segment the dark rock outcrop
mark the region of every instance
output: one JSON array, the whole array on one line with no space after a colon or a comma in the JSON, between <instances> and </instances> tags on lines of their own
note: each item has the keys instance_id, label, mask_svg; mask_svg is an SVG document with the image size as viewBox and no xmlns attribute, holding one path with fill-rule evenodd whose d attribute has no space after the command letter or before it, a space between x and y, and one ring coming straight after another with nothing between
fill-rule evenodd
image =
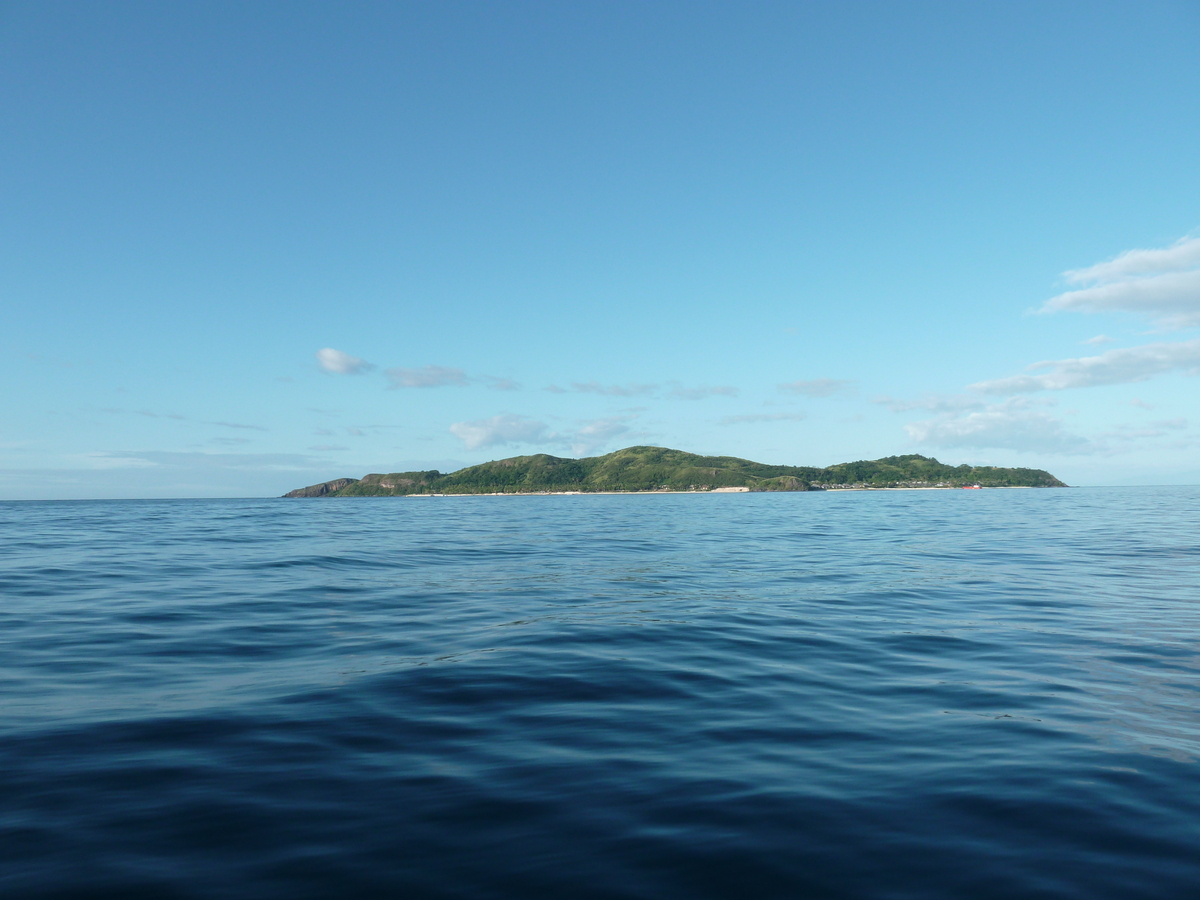
<instances>
[{"instance_id":1,"label":"dark rock outcrop","mask_svg":"<svg viewBox=\"0 0 1200 900\"><path fill-rule=\"evenodd\" d=\"M298 498L321 497L327 496L351 484L356 483L359 479L347 478L338 479L294 490L282 496L286 498Z\"/></svg>"}]
</instances>

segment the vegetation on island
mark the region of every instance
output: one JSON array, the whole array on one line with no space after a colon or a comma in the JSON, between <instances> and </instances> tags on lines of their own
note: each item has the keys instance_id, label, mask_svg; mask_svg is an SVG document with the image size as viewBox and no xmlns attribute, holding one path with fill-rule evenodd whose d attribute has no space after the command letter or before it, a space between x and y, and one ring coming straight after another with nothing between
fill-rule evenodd
<instances>
[{"instance_id":1,"label":"vegetation on island","mask_svg":"<svg viewBox=\"0 0 1200 900\"><path fill-rule=\"evenodd\" d=\"M515 457L472 466L447 474L431 471L368 475L360 479L339 479L289 492L285 497L399 496L407 495L578 492L712 491L721 488L741 488L753 491L799 491L856 488L935 487L1066 487L1061 481L1043 470L943 464L934 459L914 454L839 464L823 468L763 464L733 457L698 455L660 447L637 446L596 457L573 459L540 454Z\"/></svg>"}]
</instances>

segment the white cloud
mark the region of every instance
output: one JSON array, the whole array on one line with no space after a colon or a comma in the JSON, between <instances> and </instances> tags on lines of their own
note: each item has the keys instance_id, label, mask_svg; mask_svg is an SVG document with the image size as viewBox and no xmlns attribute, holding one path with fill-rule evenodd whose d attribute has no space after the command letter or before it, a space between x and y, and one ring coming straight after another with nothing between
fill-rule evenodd
<instances>
[{"instance_id":1,"label":"white cloud","mask_svg":"<svg viewBox=\"0 0 1200 900\"><path fill-rule=\"evenodd\" d=\"M700 400L715 396L737 396L739 392L738 388L731 386L701 386L693 388L686 388L677 383L670 392L669 396L676 399L693 400Z\"/></svg>"},{"instance_id":2,"label":"white cloud","mask_svg":"<svg viewBox=\"0 0 1200 900\"><path fill-rule=\"evenodd\" d=\"M449 429L454 435L463 441L466 448L471 450L514 443L532 443L545 440L547 426L543 423L525 416L509 414L502 414L487 419L455 423Z\"/></svg>"},{"instance_id":3,"label":"white cloud","mask_svg":"<svg viewBox=\"0 0 1200 900\"><path fill-rule=\"evenodd\" d=\"M1200 373L1200 338L1189 341L1156 343L1134 348L1112 350L1098 356L1042 362L1029 366L1031 370L1050 368L1045 374L1015 376L981 382L970 386L973 390L987 394L1010 394L1137 382L1145 380L1154 375L1179 370L1192 374Z\"/></svg>"},{"instance_id":4,"label":"white cloud","mask_svg":"<svg viewBox=\"0 0 1200 900\"><path fill-rule=\"evenodd\" d=\"M1134 250L1124 252L1111 261L1076 270L1064 272L1064 276L1070 283L1110 282L1134 276L1189 269L1200 267L1200 238L1182 238L1170 247L1162 249Z\"/></svg>"},{"instance_id":5,"label":"white cloud","mask_svg":"<svg viewBox=\"0 0 1200 900\"><path fill-rule=\"evenodd\" d=\"M920 443L936 447L1004 449L1032 452L1080 453L1092 450L1085 438L1066 432L1060 420L1033 406L1024 398L1012 398L975 411L944 414L934 419L910 423L904 427L910 437Z\"/></svg>"},{"instance_id":6,"label":"white cloud","mask_svg":"<svg viewBox=\"0 0 1200 900\"><path fill-rule=\"evenodd\" d=\"M385 373L391 383L389 388L429 388L445 386L467 386L468 379L464 371L458 368L429 365L421 368L409 368L399 367L387 369Z\"/></svg>"},{"instance_id":7,"label":"white cloud","mask_svg":"<svg viewBox=\"0 0 1200 900\"><path fill-rule=\"evenodd\" d=\"M361 359L332 348L322 348L315 354L319 364L325 371L336 374L356 374L373 369L374 365Z\"/></svg>"},{"instance_id":8,"label":"white cloud","mask_svg":"<svg viewBox=\"0 0 1200 900\"><path fill-rule=\"evenodd\" d=\"M753 414L733 415L724 417L719 421L720 425L729 425L778 421L801 421L807 417L802 413L777 413L775 414Z\"/></svg>"},{"instance_id":9,"label":"white cloud","mask_svg":"<svg viewBox=\"0 0 1200 900\"><path fill-rule=\"evenodd\" d=\"M1096 346L1108 343L1112 343L1115 339L1102 334L1083 341L1083 344Z\"/></svg>"},{"instance_id":10,"label":"white cloud","mask_svg":"<svg viewBox=\"0 0 1200 900\"><path fill-rule=\"evenodd\" d=\"M1200 325L1200 238L1182 238L1169 248L1128 251L1107 262L1063 273L1070 284L1087 285L1083 288L1063 293L1046 301L1041 311L1073 310L1087 312L1130 312L1150 318L1163 328L1176 329Z\"/></svg>"},{"instance_id":11,"label":"white cloud","mask_svg":"<svg viewBox=\"0 0 1200 900\"><path fill-rule=\"evenodd\" d=\"M777 385L779 390L788 393L799 394L815 398L827 397L842 393L847 393L853 390L853 381L838 379L820 378L812 380L801 380Z\"/></svg>"}]
</instances>

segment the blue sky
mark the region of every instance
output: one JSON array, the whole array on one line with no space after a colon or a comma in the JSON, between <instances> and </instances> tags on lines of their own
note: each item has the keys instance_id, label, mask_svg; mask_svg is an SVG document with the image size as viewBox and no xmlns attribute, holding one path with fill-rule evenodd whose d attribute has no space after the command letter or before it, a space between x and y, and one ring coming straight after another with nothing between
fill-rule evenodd
<instances>
[{"instance_id":1,"label":"blue sky","mask_svg":"<svg viewBox=\"0 0 1200 900\"><path fill-rule=\"evenodd\" d=\"M0 426L0 499L265 495L340 476L434 467L447 469L517 454L593 455L641 442L806 466L918 451L945 461L1044 467L1073 484L1200 483L1200 8L1193 3L679 3L81 4L8 2L0 7L0 304L0 369L7 409Z\"/></svg>"}]
</instances>

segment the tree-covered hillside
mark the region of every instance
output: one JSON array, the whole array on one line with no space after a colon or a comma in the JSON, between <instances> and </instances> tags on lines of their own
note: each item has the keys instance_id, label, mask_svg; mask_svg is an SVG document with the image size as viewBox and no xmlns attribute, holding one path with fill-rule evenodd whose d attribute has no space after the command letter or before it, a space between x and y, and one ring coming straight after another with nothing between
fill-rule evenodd
<instances>
[{"instance_id":1,"label":"tree-covered hillside","mask_svg":"<svg viewBox=\"0 0 1200 900\"><path fill-rule=\"evenodd\" d=\"M861 484L868 486L894 486L912 483L945 484L949 486L978 485L988 487L1024 486L1033 487L1066 487L1063 483L1046 471L1036 469L962 465L955 467L945 465L932 458L911 454L874 460L838 464L822 470L820 476L814 476L814 481L831 486Z\"/></svg>"},{"instance_id":2,"label":"tree-covered hillside","mask_svg":"<svg viewBox=\"0 0 1200 900\"><path fill-rule=\"evenodd\" d=\"M1004 486L1061 487L1066 485L1045 471L1032 469L960 466L952 467L919 455L894 456L877 460L844 463L824 468L768 465L732 457L708 457L660 447L638 446L597 457L573 459L540 454L493 461L447 474L434 471L366 475L362 480L342 479L292 491L286 497L401 496L415 494L450 494L693 490L704 491L740 486L753 491L801 491L847 487L966 486L1000 487Z\"/></svg>"}]
</instances>

